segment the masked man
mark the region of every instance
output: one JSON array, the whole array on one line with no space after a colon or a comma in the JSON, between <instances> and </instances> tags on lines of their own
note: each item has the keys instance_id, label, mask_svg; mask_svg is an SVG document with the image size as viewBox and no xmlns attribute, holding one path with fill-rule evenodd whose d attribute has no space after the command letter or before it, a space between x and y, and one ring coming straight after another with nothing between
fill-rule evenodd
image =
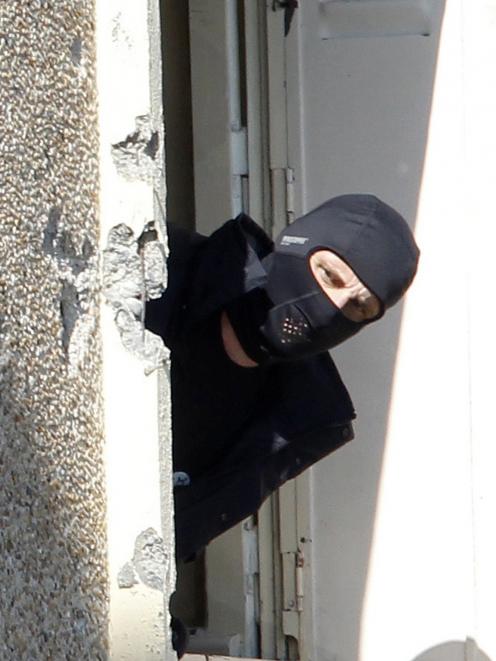
<instances>
[{"instance_id":1,"label":"masked man","mask_svg":"<svg viewBox=\"0 0 496 661\"><path fill-rule=\"evenodd\" d=\"M393 209L372 195L345 195L330 200L294 222L277 237L275 243L245 214L227 222L208 238L176 230L170 232L169 286L161 299L147 302L146 327L161 336L171 351L173 457L175 475L176 549L178 560L190 557L220 534L254 512L274 490L353 438L352 419L356 416L349 396L328 351L383 316L404 294L415 276L419 252L406 221Z\"/></svg>"}]
</instances>

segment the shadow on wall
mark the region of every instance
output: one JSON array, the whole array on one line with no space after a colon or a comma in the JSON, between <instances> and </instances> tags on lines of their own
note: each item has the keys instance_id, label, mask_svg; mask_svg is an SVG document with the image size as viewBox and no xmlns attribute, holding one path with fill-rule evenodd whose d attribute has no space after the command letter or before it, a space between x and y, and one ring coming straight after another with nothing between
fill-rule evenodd
<instances>
[{"instance_id":1,"label":"shadow on wall","mask_svg":"<svg viewBox=\"0 0 496 661\"><path fill-rule=\"evenodd\" d=\"M415 657L412 661L492 661L489 656L479 649L476 642L472 639L468 639L464 642L460 641L452 641L440 644L427 650Z\"/></svg>"},{"instance_id":2,"label":"shadow on wall","mask_svg":"<svg viewBox=\"0 0 496 661\"><path fill-rule=\"evenodd\" d=\"M305 45L309 58L301 73L306 85L305 127L306 181L309 208L328 197L350 191L373 192L397 209L411 222L416 218L424 168L442 21L446 4L439 0L431 36L427 38L415 36L385 39L331 39ZM318 464L313 470L313 553L315 574L314 621L318 658L329 658L329 654L348 659L358 659L363 622L363 612L374 530L402 318L402 306L397 306L381 321L334 353L346 384L349 388L357 410L356 439L346 448ZM324 111L317 101L323 97L332 101ZM318 81L318 94L310 95L312 80ZM309 4L307 20L313 25L312 9Z\"/></svg>"}]
</instances>

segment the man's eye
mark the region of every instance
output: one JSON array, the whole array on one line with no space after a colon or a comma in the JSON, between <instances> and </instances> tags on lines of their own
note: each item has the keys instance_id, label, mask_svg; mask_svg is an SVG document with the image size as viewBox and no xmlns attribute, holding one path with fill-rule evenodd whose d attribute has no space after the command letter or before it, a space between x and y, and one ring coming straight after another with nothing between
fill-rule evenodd
<instances>
[{"instance_id":1,"label":"man's eye","mask_svg":"<svg viewBox=\"0 0 496 661\"><path fill-rule=\"evenodd\" d=\"M378 314L378 310L376 310L375 306L371 305L370 302L367 302L356 300L353 303L355 308L361 315L363 320L370 319L374 317Z\"/></svg>"},{"instance_id":2,"label":"man's eye","mask_svg":"<svg viewBox=\"0 0 496 661\"><path fill-rule=\"evenodd\" d=\"M342 283L340 279L331 271L324 267L321 267L321 271L324 279L328 284L333 285L337 287L342 286Z\"/></svg>"},{"instance_id":3,"label":"man's eye","mask_svg":"<svg viewBox=\"0 0 496 661\"><path fill-rule=\"evenodd\" d=\"M327 280L332 282L333 278L333 274L331 272L324 268L323 271L325 276Z\"/></svg>"},{"instance_id":4,"label":"man's eye","mask_svg":"<svg viewBox=\"0 0 496 661\"><path fill-rule=\"evenodd\" d=\"M353 305L357 311L359 311L365 317L368 313L368 308L367 304L359 300L354 300L352 301Z\"/></svg>"}]
</instances>

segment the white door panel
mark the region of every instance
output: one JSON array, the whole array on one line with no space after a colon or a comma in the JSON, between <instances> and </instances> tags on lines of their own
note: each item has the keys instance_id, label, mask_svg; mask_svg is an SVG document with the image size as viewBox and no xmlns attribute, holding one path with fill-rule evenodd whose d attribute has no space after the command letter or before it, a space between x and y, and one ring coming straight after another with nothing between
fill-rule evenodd
<instances>
[{"instance_id":1,"label":"white door panel","mask_svg":"<svg viewBox=\"0 0 496 661\"><path fill-rule=\"evenodd\" d=\"M439 509L426 514L428 494L405 490L408 483L414 490L415 476L425 474L426 457L412 441L413 429L419 430L416 401L422 401L427 414L432 403L434 382L426 395L418 391L410 401L403 375L410 372L412 381L418 382L420 363L428 370L427 356L415 366L413 356L400 344L401 308L335 352L359 414L356 441L320 463L298 483L297 524L309 517L310 530L305 547L305 558L312 570L304 572L304 604L313 606L312 618L303 614L305 639L300 647L302 660L377 661L408 661L430 645L421 643L430 634L460 639L460 626L469 611L465 598L469 589L470 540L458 544L441 580L453 596L437 626L405 624L404 645L396 646L397 638L388 629L387 621L402 621L402 611L412 614L408 591L401 592L401 567L410 572L400 555L391 567L397 579L394 587L387 582L387 566L377 570L377 564L391 557L383 547L378 555L373 541L389 539L405 554L405 545L390 531L394 521L417 551L428 542L429 529ZM336 195L353 192L374 193L397 208L414 224L421 193L444 2L436 1L422 3L431 36L416 35L409 9L414 3L388 2L395 7L394 22L404 20L405 36L386 36L390 33L380 16L387 2L354 1L343 3L300 2L286 44L288 166L295 172L295 216ZM449 431L457 449L446 485L456 506L461 527L469 521L469 479L466 438L468 409L464 380L468 378L467 364L460 362L457 380L446 384L438 374L437 383L458 407L459 423ZM416 474L402 475L409 463L394 455L403 481L382 481L388 451L387 438L397 453L403 450ZM462 348L468 339L464 314L438 359L444 362L455 343ZM342 38L330 34L330 15L338 7L347 14L348 33ZM455 267L460 241L455 236L442 263L446 273ZM457 526L454 522L445 525L443 549L456 534ZM432 423L435 438L429 434L422 447L439 442L440 426ZM374 608L367 609L370 581L386 581L374 586ZM434 235L425 242L425 252L442 249ZM450 120L459 128L455 89ZM452 149L450 165L455 177L457 173L456 149ZM408 526L415 520L414 530L422 537L412 541ZM425 528L418 519L417 507L427 519ZM380 490L381 484L390 486L389 499ZM428 471L427 483L433 486L434 475ZM421 600L418 580L414 600ZM388 526L377 528L379 515ZM377 537L379 529L394 537ZM392 411L395 419L394 434L390 428ZM380 598L381 587L392 599ZM406 553L409 563L415 562L413 553ZM415 334L409 333L410 343L416 343ZM432 264L433 275L441 265ZM346 33L344 18L340 29ZM425 591L433 585L426 580ZM412 581L404 581L411 591Z\"/></svg>"}]
</instances>

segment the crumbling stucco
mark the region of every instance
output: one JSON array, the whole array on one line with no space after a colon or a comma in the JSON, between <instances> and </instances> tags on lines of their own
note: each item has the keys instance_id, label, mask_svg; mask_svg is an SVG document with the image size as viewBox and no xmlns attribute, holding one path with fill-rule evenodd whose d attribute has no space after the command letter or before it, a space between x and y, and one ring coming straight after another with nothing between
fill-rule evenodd
<instances>
[{"instance_id":1,"label":"crumbling stucco","mask_svg":"<svg viewBox=\"0 0 496 661\"><path fill-rule=\"evenodd\" d=\"M94 7L92 1L4 0L0 5L0 190L0 467L2 482L0 493L0 660L65 659L97 660L107 658L107 579L104 480L102 465L100 342L98 331L98 178L94 49Z\"/></svg>"},{"instance_id":2,"label":"crumbling stucco","mask_svg":"<svg viewBox=\"0 0 496 661\"><path fill-rule=\"evenodd\" d=\"M89 338L96 330L97 311L96 306L98 302L94 295L98 288L98 253L94 243L89 236L83 237L78 247L73 240L71 232L61 208L54 206L47 213L42 248L46 255L52 258L61 284L60 309L62 328L62 343L68 358L70 376L75 376L89 346Z\"/></svg>"},{"instance_id":3,"label":"crumbling stucco","mask_svg":"<svg viewBox=\"0 0 496 661\"><path fill-rule=\"evenodd\" d=\"M108 515L110 591L110 646L112 656L127 661L157 658L172 660L177 658L170 646L168 603L174 587L174 557L171 440L167 354L160 339L144 331L144 302L147 297L159 296L165 287L165 199L160 20L158 1L110 3L102 1L98 4L99 86L102 196L101 201L104 252L102 258L103 292L107 300L102 316L105 359L105 414L107 426L106 460L109 488ZM150 528L160 532L167 555L160 590L146 587L130 563L137 532ZM124 344L135 356L123 351L115 332L116 324ZM144 377L142 365L147 372L155 370L152 377ZM130 585L131 589L121 589L120 585Z\"/></svg>"},{"instance_id":4,"label":"crumbling stucco","mask_svg":"<svg viewBox=\"0 0 496 661\"><path fill-rule=\"evenodd\" d=\"M149 115L145 115L135 118L136 128L122 141L112 145L112 154L115 166L120 174L126 179L132 181L140 180L151 183L161 174L161 162L157 157L159 153L159 132L153 128Z\"/></svg>"},{"instance_id":5,"label":"crumbling stucco","mask_svg":"<svg viewBox=\"0 0 496 661\"><path fill-rule=\"evenodd\" d=\"M146 373L150 373L167 360L168 352L160 337L144 329L144 308L146 300L159 297L165 289L167 280L167 271L164 247L158 239L152 223L148 223L139 238L135 236L131 228L122 223L112 228L108 236L107 246L103 254L103 292L107 301L115 311L115 321L125 348L143 362Z\"/></svg>"},{"instance_id":6,"label":"crumbling stucco","mask_svg":"<svg viewBox=\"0 0 496 661\"><path fill-rule=\"evenodd\" d=\"M119 587L124 588L128 588L140 582L152 589L163 591L165 571L168 564L168 558L164 546L163 540L153 528L149 528L138 535L135 544L133 559L125 565L119 573L118 578Z\"/></svg>"}]
</instances>

